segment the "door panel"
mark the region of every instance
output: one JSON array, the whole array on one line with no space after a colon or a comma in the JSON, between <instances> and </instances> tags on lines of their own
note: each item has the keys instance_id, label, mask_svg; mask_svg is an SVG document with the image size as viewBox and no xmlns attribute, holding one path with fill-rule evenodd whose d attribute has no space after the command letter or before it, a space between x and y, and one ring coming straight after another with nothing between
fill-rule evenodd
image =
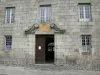
<instances>
[{"instance_id":1,"label":"door panel","mask_svg":"<svg viewBox=\"0 0 100 75\"><path fill-rule=\"evenodd\" d=\"M40 36L36 36L36 50L35 54L36 52L35 57L35 61L37 64L40 63L45 63L45 38Z\"/></svg>"},{"instance_id":2,"label":"door panel","mask_svg":"<svg viewBox=\"0 0 100 75\"><path fill-rule=\"evenodd\" d=\"M52 63L54 62L54 51L53 48L54 50L54 45L51 45L50 46L47 44L52 44L53 43L54 44L54 35L36 35L36 44L35 57L35 63L38 64L49 63L47 62Z\"/></svg>"}]
</instances>

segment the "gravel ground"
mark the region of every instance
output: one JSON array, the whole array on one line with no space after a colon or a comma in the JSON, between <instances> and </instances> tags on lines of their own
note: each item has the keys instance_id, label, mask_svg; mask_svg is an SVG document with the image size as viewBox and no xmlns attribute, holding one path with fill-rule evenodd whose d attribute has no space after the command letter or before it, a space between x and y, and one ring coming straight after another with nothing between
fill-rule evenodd
<instances>
[{"instance_id":1,"label":"gravel ground","mask_svg":"<svg viewBox=\"0 0 100 75\"><path fill-rule=\"evenodd\" d=\"M8 66L0 65L0 75L100 75L100 71L94 71L80 70L70 70L63 68L59 67L61 68L53 66L51 65L52 66L48 65L50 66L43 66L45 65L39 66L36 65L35 67L20 67Z\"/></svg>"}]
</instances>

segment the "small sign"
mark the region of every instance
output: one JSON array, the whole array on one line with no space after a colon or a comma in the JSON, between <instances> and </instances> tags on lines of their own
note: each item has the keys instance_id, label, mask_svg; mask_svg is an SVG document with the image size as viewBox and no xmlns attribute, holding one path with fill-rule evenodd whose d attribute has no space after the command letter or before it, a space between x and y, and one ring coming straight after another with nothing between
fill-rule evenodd
<instances>
[{"instance_id":1,"label":"small sign","mask_svg":"<svg viewBox=\"0 0 100 75\"><path fill-rule=\"evenodd\" d=\"M50 24L40 24L40 31L43 32L49 32L50 30Z\"/></svg>"}]
</instances>

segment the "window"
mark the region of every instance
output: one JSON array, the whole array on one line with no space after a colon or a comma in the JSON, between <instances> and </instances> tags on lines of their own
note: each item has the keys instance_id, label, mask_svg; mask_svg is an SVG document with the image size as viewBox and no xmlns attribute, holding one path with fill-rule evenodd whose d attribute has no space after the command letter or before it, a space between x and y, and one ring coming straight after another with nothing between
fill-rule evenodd
<instances>
[{"instance_id":1,"label":"window","mask_svg":"<svg viewBox=\"0 0 100 75\"><path fill-rule=\"evenodd\" d=\"M12 36L8 35L9 36L5 36L5 50L11 50L12 44Z\"/></svg>"},{"instance_id":2,"label":"window","mask_svg":"<svg viewBox=\"0 0 100 75\"><path fill-rule=\"evenodd\" d=\"M82 35L82 42L83 52L90 52L92 47L91 42L91 35Z\"/></svg>"},{"instance_id":3,"label":"window","mask_svg":"<svg viewBox=\"0 0 100 75\"><path fill-rule=\"evenodd\" d=\"M13 23L14 22L15 14L15 7L6 7L5 19L5 23Z\"/></svg>"},{"instance_id":4,"label":"window","mask_svg":"<svg viewBox=\"0 0 100 75\"><path fill-rule=\"evenodd\" d=\"M80 3L78 6L79 12L79 21L90 21L91 19L91 5L89 3L85 4Z\"/></svg>"},{"instance_id":5,"label":"window","mask_svg":"<svg viewBox=\"0 0 100 75\"><path fill-rule=\"evenodd\" d=\"M41 22L50 22L51 20L51 5L40 5L40 18Z\"/></svg>"}]
</instances>

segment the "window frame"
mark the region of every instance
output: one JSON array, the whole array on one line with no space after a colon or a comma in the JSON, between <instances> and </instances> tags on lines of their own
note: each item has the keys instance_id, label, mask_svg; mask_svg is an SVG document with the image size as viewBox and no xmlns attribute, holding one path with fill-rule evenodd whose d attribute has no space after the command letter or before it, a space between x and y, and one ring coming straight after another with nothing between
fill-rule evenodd
<instances>
[{"instance_id":1,"label":"window frame","mask_svg":"<svg viewBox=\"0 0 100 75\"><path fill-rule=\"evenodd\" d=\"M52 7L51 7L51 4L48 4L48 5L40 5L40 21L41 23L48 23L51 22L52 16L51 14L52 14ZM43 9L45 10L43 11ZM50 12L48 13L48 11ZM43 17L42 15L44 15ZM47 11L47 10L49 10ZM41 11L42 10L42 11ZM42 12L42 13L41 13ZM43 13L44 13L44 14ZM47 15L48 14L48 15Z\"/></svg>"},{"instance_id":2,"label":"window frame","mask_svg":"<svg viewBox=\"0 0 100 75\"><path fill-rule=\"evenodd\" d=\"M5 7L5 23L14 23L15 21L15 7ZM8 14L8 10L10 10L9 12ZM8 19L8 17L9 17L9 18Z\"/></svg>"},{"instance_id":3,"label":"window frame","mask_svg":"<svg viewBox=\"0 0 100 75\"><path fill-rule=\"evenodd\" d=\"M91 7L91 3L78 3L78 13L79 21L92 21L92 16ZM83 13L83 18L79 17L81 16L80 13L81 9L80 11L80 6L83 6L83 11L82 9ZM89 8L88 12L90 12L88 14L89 18L86 18L86 6L90 7Z\"/></svg>"},{"instance_id":4,"label":"window frame","mask_svg":"<svg viewBox=\"0 0 100 75\"><path fill-rule=\"evenodd\" d=\"M7 51L11 51L12 49L12 39L12 35L4 35L4 50ZM7 47L7 43L10 42L11 42L9 46L11 47L9 48ZM8 38L11 38L10 40L8 39L8 42L7 39Z\"/></svg>"},{"instance_id":5,"label":"window frame","mask_svg":"<svg viewBox=\"0 0 100 75\"><path fill-rule=\"evenodd\" d=\"M82 48L82 52L91 52L92 50L92 36L90 35L81 35L81 42ZM84 37L85 39L82 38ZM82 41L84 40L84 42ZM88 40L88 41L87 42L87 40ZM83 46L83 44L84 44L84 45ZM88 46L88 44L89 44L89 45Z\"/></svg>"}]
</instances>

